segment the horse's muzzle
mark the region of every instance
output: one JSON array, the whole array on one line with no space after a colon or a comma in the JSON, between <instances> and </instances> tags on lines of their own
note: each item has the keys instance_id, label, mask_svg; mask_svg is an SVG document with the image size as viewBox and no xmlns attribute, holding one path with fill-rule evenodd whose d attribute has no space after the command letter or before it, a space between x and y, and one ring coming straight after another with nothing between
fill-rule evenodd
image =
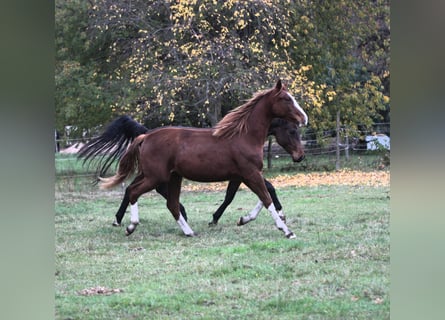
<instances>
[{"instance_id":1,"label":"horse's muzzle","mask_svg":"<svg viewBox=\"0 0 445 320\"><path fill-rule=\"evenodd\" d=\"M294 157L293 160L295 162L300 162L305 159L305 155L303 153L303 155L296 159Z\"/></svg>"}]
</instances>

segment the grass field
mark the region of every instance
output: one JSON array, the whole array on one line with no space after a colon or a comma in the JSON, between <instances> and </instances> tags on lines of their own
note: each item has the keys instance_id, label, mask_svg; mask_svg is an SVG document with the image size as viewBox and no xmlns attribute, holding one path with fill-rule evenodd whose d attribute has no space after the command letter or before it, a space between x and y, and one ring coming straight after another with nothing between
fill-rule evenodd
<instances>
[{"instance_id":1,"label":"grass field","mask_svg":"<svg viewBox=\"0 0 445 320\"><path fill-rule=\"evenodd\" d=\"M111 192L100 191L86 180L78 178L57 180L55 198L56 262L55 291L56 319L389 319L389 269L389 186L338 185L302 187L289 186L276 189L283 206L289 228L296 233L297 239L288 240L275 227L269 213L263 209L257 220L241 227L236 226L237 219L253 208L258 199L248 190L240 190L216 227L207 227L212 214L224 198L224 191L187 191L182 194L181 201L187 209L190 225L199 237L185 238L165 206L165 201L154 192L141 196L139 203L141 222L134 234L128 237L124 236L124 227L112 227L112 222L123 193L118 189ZM124 219L125 226L129 220L128 213Z\"/></svg>"}]
</instances>

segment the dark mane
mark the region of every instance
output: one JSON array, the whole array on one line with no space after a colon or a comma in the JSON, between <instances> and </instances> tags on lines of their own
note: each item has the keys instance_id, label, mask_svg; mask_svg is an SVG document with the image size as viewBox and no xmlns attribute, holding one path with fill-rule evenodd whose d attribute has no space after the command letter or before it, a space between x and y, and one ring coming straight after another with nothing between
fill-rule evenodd
<instances>
[{"instance_id":1,"label":"dark mane","mask_svg":"<svg viewBox=\"0 0 445 320\"><path fill-rule=\"evenodd\" d=\"M229 138L246 133L248 129L247 121L253 110L257 102L262 98L274 90L274 88L268 89L255 93L254 96L247 101L242 105L232 110L217 123L214 128L213 136L224 138Z\"/></svg>"}]
</instances>

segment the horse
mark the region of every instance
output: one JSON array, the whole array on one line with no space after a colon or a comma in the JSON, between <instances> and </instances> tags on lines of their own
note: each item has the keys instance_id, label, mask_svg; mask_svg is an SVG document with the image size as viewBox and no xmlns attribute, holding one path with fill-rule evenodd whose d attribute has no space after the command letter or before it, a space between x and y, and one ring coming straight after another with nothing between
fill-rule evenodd
<instances>
[{"instance_id":1,"label":"horse","mask_svg":"<svg viewBox=\"0 0 445 320\"><path fill-rule=\"evenodd\" d=\"M296 237L279 216L266 187L262 174L263 160L263 147L272 118L281 118L302 125L307 125L308 117L304 111L279 79L273 88L257 92L247 102L231 111L219 121L215 127L208 129L177 127L162 127L136 137L120 160L116 175L106 178L100 177L100 189L109 189L123 182L137 170L137 175L127 188L131 207L130 230L135 228L139 221L133 218L138 217L137 200L141 195L154 189L162 183L168 183L167 207L186 236L196 235L180 212L179 200L183 178L200 182L241 181L258 196L259 202L249 215L240 218L239 224L243 224L255 218L263 206L267 208L275 222L276 227L289 239Z\"/></svg>"},{"instance_id":2,"label":"horse","mask_svg":"<svg viewBox=\"0 0 445 320\"><path fill-rule=\"evenodd\" d=\"M89 167L94 162L97 166L96 172L98 176L105 174L113 162L121 157L130 143L139 135L149 132L149 129L135 121L129 116L123 115L111 122L99 136L92 139L81 148L78 153L78 158L83 160L83 166L87 163ZM277 143L285 149L291 156L294 162L301 162L305 157L298 130L296 125L280 118L273 118L267 134L275 136ZM213 215L213 220L209 222L209 226L217 225L220 218L233 199L240 186L240 181L231 181L228 185L225 197L223 202ZM115 220L112 226L120 226L124 215L129 204L129 199L128 192L125 192L123 199L115 216ZM264 179L265 184L280 217L285 221L285 217L282 211L282 206L276 194L275 188L268 180ZM161 184L156 187L157 192L167 199L167 184ZM180 202L180 211L187 222L187 217L186 210ZM126 232L127 236L131 233Z\"/></svg>"},{"instance_id":3,"label":"horse","mask_svg":"<svg viewBox=\"0 0 445 320\"><path fill-rule=\"evenodd\" d=\"M293 162L300 162L305 159L304 149L302 145L298 127L294 124L286 120L278 118L274 118L272 121L267 136L271 135L275 136L277 143L287 151L291 156ZM209 224L211 226L217 225L219 220L227 207L233 200L236 193L241 185L241 181L237 180L229 181L229 183L226 192L225 198L223 202L213 215L212 220ZM284 221L287 221L282 211L282 206L276 194L275 188L273 186L269 181L263 178L267 189L271 197L280 218ZM257 214L252 215L248 215L252 218L247 221L247 220L240 217L236 225L242 225L255 219Z\"/></svg>"}]
</instances>

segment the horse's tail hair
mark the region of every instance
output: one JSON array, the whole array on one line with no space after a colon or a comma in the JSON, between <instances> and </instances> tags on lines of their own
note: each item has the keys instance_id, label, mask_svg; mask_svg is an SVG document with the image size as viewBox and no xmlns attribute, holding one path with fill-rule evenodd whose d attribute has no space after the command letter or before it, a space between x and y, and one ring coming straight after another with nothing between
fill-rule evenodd
<instances>
[{"instance_id":1,"label":"horse's tail hair","mask_svg":"<svg viewBox=\"0 0 445 320\"><path fill-rule=\"evenodd\" d=\"M139 150L142 142L145 137L145 134L136 137L127 150L121 159L119 163L118 171L114 176L106 178L99 177L100 183L100 189L108 189L113 187L121 183L131 175L135 172L138 167Z\"/></svg>"},{"instance_id":2,"label":"horse's tail hair","mask_svg":"<svg viewBox=\"0 0 445 320\"><path fill-rule=\"evenodd\" d=\"M77 155L77 159L83 159L83 165L87 165L88 167L93 164L97 165L96 176L104 176L115 161L121 159L128 147L135 138L140 135L148 132L147 128L137 122L127 115L124 115L117 118L107 126L102 134L92 139L80 149Z\"/></svg>"}]
</instances>

